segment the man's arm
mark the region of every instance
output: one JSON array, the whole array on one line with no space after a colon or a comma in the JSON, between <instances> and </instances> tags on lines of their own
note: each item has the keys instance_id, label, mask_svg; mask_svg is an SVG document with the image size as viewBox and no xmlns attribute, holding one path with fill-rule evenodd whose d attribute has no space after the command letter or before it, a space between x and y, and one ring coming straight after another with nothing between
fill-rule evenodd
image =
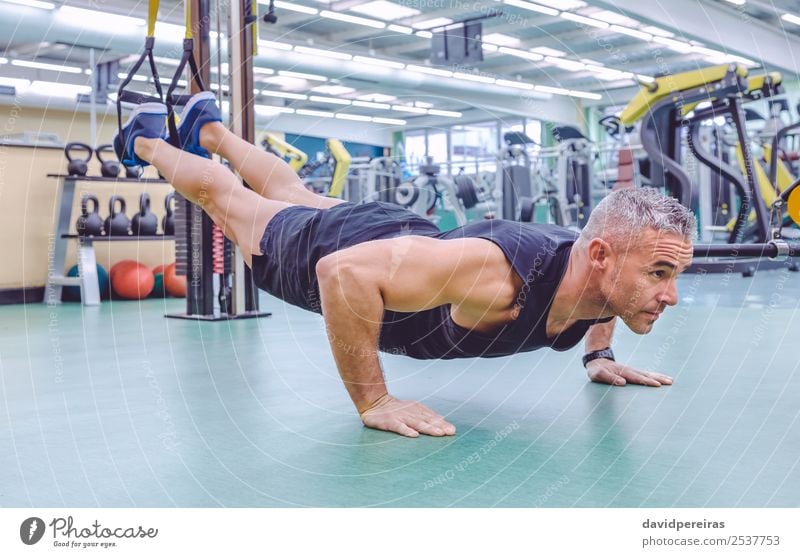
<instances>
[{"instance_id":1,"label":"man's arm","mask_svg":"<svg viewBox=\"0 0 800 557\"><path fill-rule=\"evenodd\" d=\"M591 381L619 386L623 386L628 383L633 383L656 387L672 384L672 378L663 374L638 370L618 363L609 359L599 358L589 362L586 366L588 375ZM586 353L597 351L611 346L615 326L617 317L606 323L599 323L592 326L587 333L585 343Z\"/></svg>"},{"instance_id":2,"label":"man's arm","mask_svg":"<svg viewBox=\"0 0 800 557\"><path fill-rule=\"evenodd\" d=\"M455 434L455 427L433 411L419 403L396 400L388 394L378 356L378 344L384 309L406 312L419 311L446 304L457 304L463 301L477 284L486 285L486 278L497 274L496 257L506 260L498 248L486 241L473 239L443 241L425 237L407 236L393 239L368 242L330 254L319 261L316 269L327 332L337 366L346 388L365 425L414 437L421 433L432 435Z\"/></svg>"}]
</instances>

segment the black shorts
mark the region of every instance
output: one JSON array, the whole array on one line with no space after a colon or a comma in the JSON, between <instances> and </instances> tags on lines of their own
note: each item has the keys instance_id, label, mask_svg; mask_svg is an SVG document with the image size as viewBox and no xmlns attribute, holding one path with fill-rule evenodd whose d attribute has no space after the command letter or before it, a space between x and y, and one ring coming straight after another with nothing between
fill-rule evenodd
<instances>
[{"instance_id":1,"label":"black shorts","mask_svg":"<svg viewBox=\"0 0 800 557\"><path fill-rule=\"evenodd\" d=\"M252 257L253 278L258 287L291 304L321 314L318 284L315 272L317 262L326 255L363 242L406 235L436 236L441 232L433 223L411 211L394 204L379 202L363 204L344 203L328 209L316 209L303 206L292 206L278 212L267 225L260 243L262 255Z\"/></svg>"}]
</instances>

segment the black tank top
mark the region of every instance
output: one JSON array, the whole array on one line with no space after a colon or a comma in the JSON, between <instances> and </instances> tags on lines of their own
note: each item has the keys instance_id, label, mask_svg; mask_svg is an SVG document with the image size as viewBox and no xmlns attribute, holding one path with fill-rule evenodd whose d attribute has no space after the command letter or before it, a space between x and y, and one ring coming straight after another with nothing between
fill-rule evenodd
<instances>
[{"instance_id":1,"label":"black tank top","mask_svg":"<svg viewBox=\"0 0 800 557\"><path fill-rule=\"evenodd\" d=\"M546 347L561 351L571 348L579 342L593 324L612 319L581 320L554 338L547 338L546 331L547 318L554 295L566 270L570 251L579 234L561 227L517 222L497 219L477 222L433 236L441 239L478 238L489 240L498 245L524 283L518 295L517 303L521 308L518 318L494 333L488 334L469 330L458 325L451 319L451 305L438 306L429 310L411 313L385 311L379 345L381 351L421 359L444 359L505 356Z\"/></svg>"}]
</instances>

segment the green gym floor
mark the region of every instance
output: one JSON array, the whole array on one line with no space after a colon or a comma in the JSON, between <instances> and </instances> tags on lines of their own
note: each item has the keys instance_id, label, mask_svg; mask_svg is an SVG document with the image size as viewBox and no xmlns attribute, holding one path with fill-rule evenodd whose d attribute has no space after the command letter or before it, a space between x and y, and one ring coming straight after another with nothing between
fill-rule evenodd
<instances>
[{"instance_id":1,"label":"green gym floor","mask_svg":"<svg viewBox=\"0 0 800 557\"><path fill-rule=\"evenodd\" d=\"M449 417L458 428L457 437L409 439L363 428L339 380L327 346L321 318L264 295L262 307L274 313L265 319L210 323L164 319L164 311L181 311L184 301L106 302L100 307L24 305L0 307L0 507L217 507L313 506L794 507L800 505L800 380L798 369L800 274L765 270L754 277L686 275L680 281L681 304L666 311L650 335L638 337L621 325L614 347L620 361L674 375L675 385L658 389L633 386L618 388L589 383L580 363L580 348L566 353L542 351L498 359L424 362L388 355L383 362L394 395L420 400Z\"/></svg>"}]
</instances>

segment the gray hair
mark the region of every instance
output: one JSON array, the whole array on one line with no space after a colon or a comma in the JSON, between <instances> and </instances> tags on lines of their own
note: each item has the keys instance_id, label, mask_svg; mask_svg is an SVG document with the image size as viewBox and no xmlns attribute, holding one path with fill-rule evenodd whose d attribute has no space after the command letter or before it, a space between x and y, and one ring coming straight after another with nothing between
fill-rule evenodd
<instances>
[{"instance_id":1,"label":"gray hair","mask_svg":"<svg viewBox=\"0 0 800 557\"><path fill-rule=\"evenodd\" d=\"M652 229L659 233L672 233L680 236L689 241L695 240L697 233L697 224L694 214L675 198L665 195L656 189L648 187L635 187L616 191L608 195L594 208L586 225L583 229L580 237L582 241L588 241L600 237L611 242L618 240L628 243L647 229Z\"/></svg>"}]
</instances>

